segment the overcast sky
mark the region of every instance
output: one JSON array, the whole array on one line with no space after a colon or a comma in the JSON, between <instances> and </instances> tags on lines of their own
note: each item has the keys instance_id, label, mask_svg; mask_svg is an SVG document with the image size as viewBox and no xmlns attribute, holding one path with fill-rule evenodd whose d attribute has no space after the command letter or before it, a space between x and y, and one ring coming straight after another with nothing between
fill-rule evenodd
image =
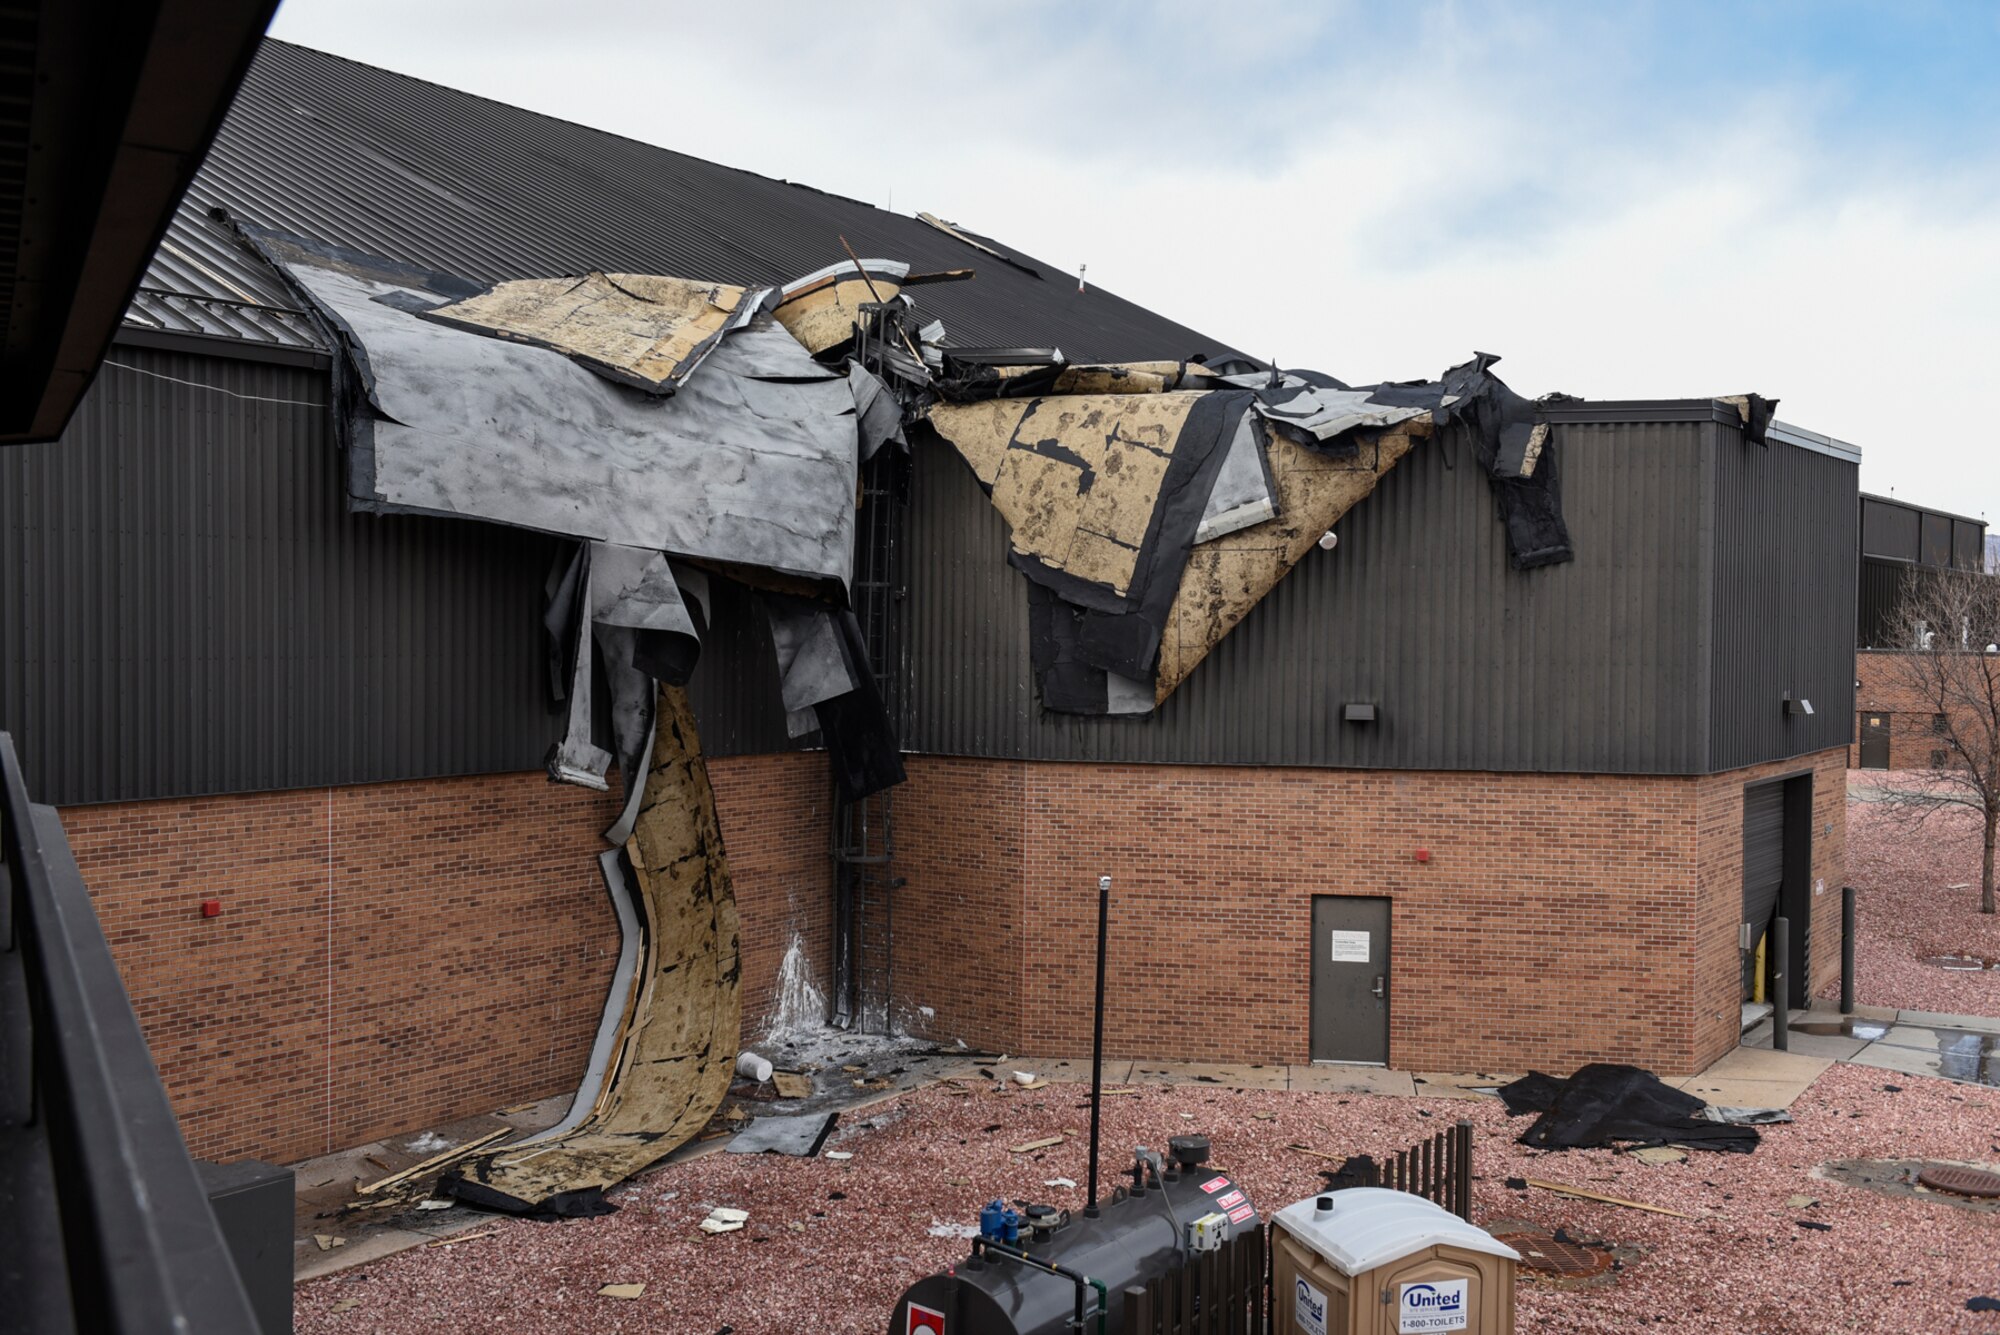
<instances>
[{"instance_id":1,"label":"overcast sky","mask_svg":"<svg viewBox=\"0 0 2000 1335\"><path fill-rule=\"evenodd\" d=\"M933 211L1260 355L1356 381L1429 378L1479 348L1504 355L1500 373L1521 393L1654 398L1754 391L1781 399L1780 417L1863 447L1863 488L2000 521L2000 434L1984 411L2000 397L1994 357L2000 269L2000 5L1984 3L1359 4L724 3L483 0L285 0L272 35L767 175L792 179L908 213Z\"/></svg>"}]
</instances>

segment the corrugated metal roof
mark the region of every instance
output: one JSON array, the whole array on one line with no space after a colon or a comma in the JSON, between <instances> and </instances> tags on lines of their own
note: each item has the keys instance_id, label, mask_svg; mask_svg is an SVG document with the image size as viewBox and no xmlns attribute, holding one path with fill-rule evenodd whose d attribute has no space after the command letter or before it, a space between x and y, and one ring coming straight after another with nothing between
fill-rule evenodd
<instances>
[{"instance_id":1,"label":"corrugated metal roof","mask_svg":"<svg viewBox=\"0 0 2000 1335\"><path fill-rule=\"evenodd\" d=\"M1057 344L1074 360L1174 357L1236 350L1095 287L1080 294L1074 277L995 242L1039 277L918 220L810 188L748 173L290 44L267 39L127 318L133 324L294 346L317 346L289 291L208 216L210 210L484 281L601 270L656 273L748 284L780 283L840 259L843 234L858 253L906 259L918 271L975 267L976 281L924 288L916 296L961 345Z\"/></svg>"}]
</instances>

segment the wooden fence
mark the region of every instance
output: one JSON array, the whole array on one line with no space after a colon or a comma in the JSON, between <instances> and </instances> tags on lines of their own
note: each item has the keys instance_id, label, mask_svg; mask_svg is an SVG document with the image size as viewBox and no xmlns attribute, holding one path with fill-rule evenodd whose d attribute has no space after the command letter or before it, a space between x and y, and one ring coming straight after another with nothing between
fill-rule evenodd
<instances>
[{"instance_id":1,"label":"wooden fence","mask_svg":"<svg viewBox=\"0 0 2000 1335\"><path fill-rule=\"evenodd\" d=\"M1422 1196L1471 1223L1470 1189L1472 1150L1472 1122L1463 1119L1454 1126L1396 1153L1393 1159L1379 1163L1366 1156L1348 1160L1338 1171L1328 1174L1329 1190L1351 1187L1382 1187Z\"/></svg>"},{"instance_id":2,"label":"wooden fence","mask_svg":"<svg viewBox=\"0 0 2000 1335\"><path fill-rule=\"evenodd\" d=\"M1267 1232L1262 1226L1245 1231L1215 1250L1191 1256L1186 1263L1140 1286L1127 1287L1122 1293L1122 1331L1127 1335L1263 1335L1266 1329L1269 1257Z\"/></svg>"}]
</instances>

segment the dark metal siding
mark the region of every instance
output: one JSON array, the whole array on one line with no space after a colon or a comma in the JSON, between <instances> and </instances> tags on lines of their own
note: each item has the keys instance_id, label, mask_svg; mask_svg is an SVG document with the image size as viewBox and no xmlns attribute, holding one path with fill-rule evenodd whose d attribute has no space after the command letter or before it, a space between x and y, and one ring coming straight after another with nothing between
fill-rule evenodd
<instances>
[{"instance_id":1,"label":"dark metal siding","mask_svg":"<svg viewBox=\"0 0 2000 1335\"><path fill-rule=\"evenodd\" d=\"M547 701L541 589L555 551L552 539L474 522L347 514L327 429L324 372L119 347L60 442L0 451L0 724L15 735L34 792L57 805L538 768L559 724ZM782 749L785 742L767 636L739 589L718 592L717 630L693 690L711 753Z\"/></svg>"},{"instance_id":2,"label":"dark metal siding","mask_svg":"<svg viewBox=\"0 0 2000 1335\"><path fill-rule=\"evenodd\" d=\"M1704 767L1709 650L1703 635L1709 591L1708 423L1559 425L1565 505L1579 557L1574 563L1525 573L1510 570L1489 487L1462 442L1419 446L1338 526L1339 548L1311 554L1238 626L1150 720L1086 719L1041 712L1030 673L1024 581L1005 561L1005 527L961 462L939 443L919 443L911 533L912 750L1036 759L1454 769L1695 773ZM1351 700L1378 703L1382 718L1372 727L1340 723L1340 705Z\"/></svg>"},{"instance_id":3,"label":"dark metal siding","mask_svg":"<svg viewBox=\"0 0 2000 1335\"><path fill-rule=\"evenodd\" d=\"M1858 466L1844 460L1790 446L1747 444L1735 426L1716 426L1714 617L1709 770L1725 770L1849 744L1853 714L1853 647L1847 634L1857 609ZM1812 701L1814 716L1789 716L1781 703L1786 693Z\"/></svg>"},{"instance_id":4,"label":"dark metal siding","mask_svg":"<svg viewBox=\"0 0 2000 1335\"><path fill-rule=\"evenodd\" d=\"M1858 599L1859 634L1858 647L1864 649L1896 648L1896 616L1908 579L1916 567L1907 563L1865 556L1860 561Z\"/></svg>"}]
</instances>

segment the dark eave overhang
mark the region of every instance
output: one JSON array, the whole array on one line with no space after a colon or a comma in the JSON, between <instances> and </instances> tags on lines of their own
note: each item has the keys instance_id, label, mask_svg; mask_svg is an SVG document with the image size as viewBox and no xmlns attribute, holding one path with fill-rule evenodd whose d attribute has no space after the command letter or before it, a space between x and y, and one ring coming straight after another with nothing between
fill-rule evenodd
<instances>
[{"instance_id":1,"label":"dark eave overhang","mask_svg":"<svg viewBox=\"0 0 2000 1335\"><path fill-rule=\"evenodd\" d=\"M0 445L49 440L59 435L88 387L184 190L199 166L276 6L275 0L0 0Z\"/></svg>"}]
</instances>

